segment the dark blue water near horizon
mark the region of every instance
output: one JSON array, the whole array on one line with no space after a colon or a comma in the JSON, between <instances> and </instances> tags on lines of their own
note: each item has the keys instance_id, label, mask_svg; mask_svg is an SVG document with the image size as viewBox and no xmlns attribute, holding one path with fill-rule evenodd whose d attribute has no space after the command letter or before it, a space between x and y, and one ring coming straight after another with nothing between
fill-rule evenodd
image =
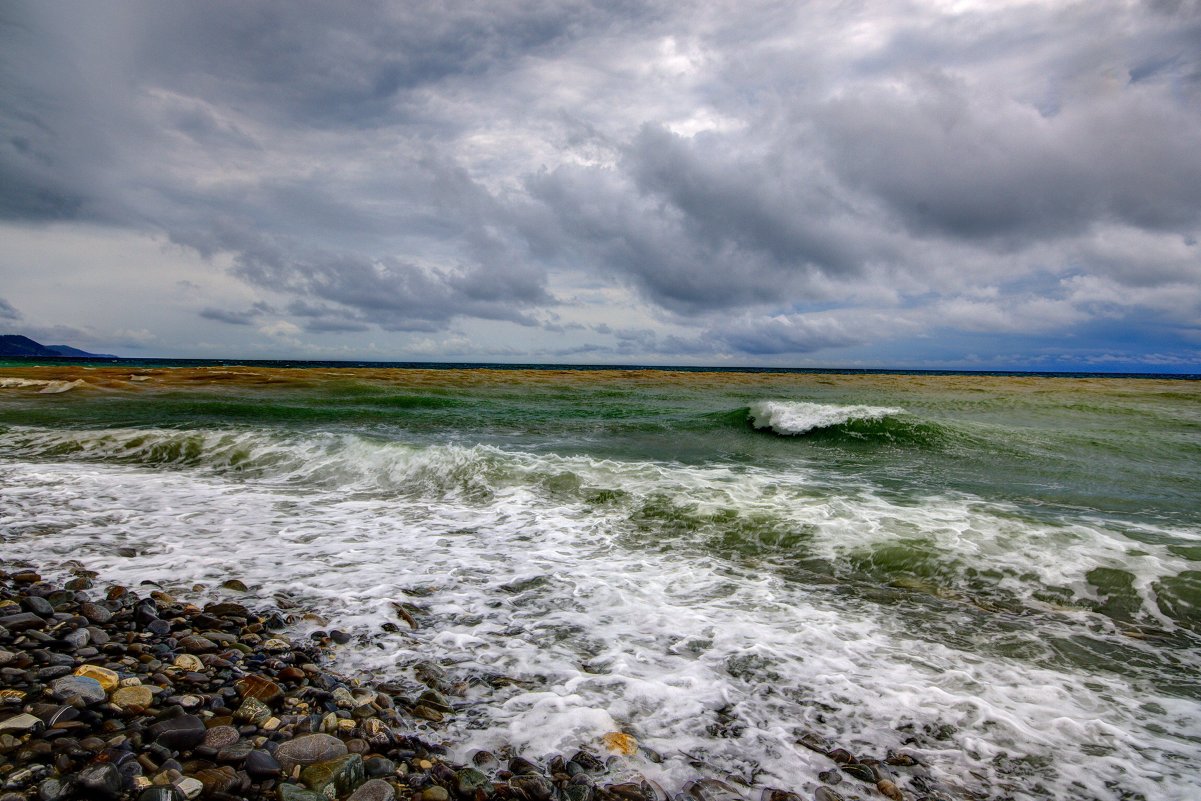
<instances>
[{"instance_id":1,"label":"dark blue water near horizon","mask_svg":"<svg viewBox=\"0 0 1201 801\"><path fill-rule=\"evenodd\" d=\"M460 370L657 371L665 372L863 375L972 376L1073 378L1115 378L1201 381L1201 372L1146 372L1066 370L1061 371L984 369L978 370L889 367L871 368L843 367L815 367L680 365L620 364L567 364L527 362L469 362L259 359L97 358L71 357L45 358L0 356L0 366L23 366L86 365L144 367L151 368L257 366L268 368L321 369L352 368L380 368L438 370Z\"/></svg>"}]
</instances>

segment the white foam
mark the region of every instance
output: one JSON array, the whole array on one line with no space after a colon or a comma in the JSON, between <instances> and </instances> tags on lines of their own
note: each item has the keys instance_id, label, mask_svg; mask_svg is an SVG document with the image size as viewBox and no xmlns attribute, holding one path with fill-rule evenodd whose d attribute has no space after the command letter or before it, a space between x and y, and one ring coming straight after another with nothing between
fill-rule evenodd
<instances>
[{"instance_id":1,"label":"white foam","mask_svg":"<svg viewBox=\"0 0 1201 801\"><path fill-rule=\"evenodd\" d=\"M17 388L40 387L39 394L57 394L69 391L88 384L82 380L78 379L72 381L31 379L12 377L0 377L0 388Z\"/></svg>"},{"instance_id":2,"label":"white foam","mask_svg":"<svg viewBox=\"0 0 1201 801\"><path fill-rule=\"evenodd\" d=\"M519 685L471 691L489 703L464 710L451 734L468 749L510 743L534 758L624 729L667 757L662 766L636 760L634 766L669 784L690 776L693 756L740 776L761 769L757 782L812 793L797 777L810 777L830 763L795 743L799 729L812 729L877 756L904 743L903 727L956 726L945 745L927 741L917 749L942 777L992 796L1003 755L1045 758L1050 767L1007 777L1013 797L1116 798L1107 782L1150 798L1187 799L1192 779L1179 767L1201 761L1201 745L1187 737L1201 720L1199 703L1156 693L1143 682L989 655L914 636L903 606L879 606L854 594L824 594L751 560L727 559L706 545L705 514L768 515L813 533L798 556L838 560L900 536L918 536L1000 574L1036 569L1047 582L1079 582L1090 565L1112 561L1145 578L1186 567L1178 557L1144 543L1145 557L1124 553L1118 533L1095 524L1053 528L969 498L930 498L914 506L892 504L865 487L821 487L810 473L595 460L516 453L487 447L415 446L334 435L281 439L243 432L71 432L10 429L3 437L9 454L0 464L0 536L5 558L46 564L78 558L110 579L132 583L169 577L180 588L240 577L260 602L289 591L330 617L330 624L365 634L394 619L392 600L428 607L428 625L341 650L346 669L401 675L419 658L516 678ZM199 454L182 471L99 462L59 464L12 455L73 439L97 459L189 440ZM695 517L694 532L674 535L644 515L661 506ZM707 731L721 723L721 709L738 723L722 737ZM604 503L586 500L598 488L625 493ZM576 475L579 492L562 492L556 476Z\"/></svg>"},{"instance_id":3,"label":"white foam","mask_svg":"<svg viewBox=\"0 0 1201 801\"><path fill-rule=\"evenodd\" d=\"M847 406L799 401L760 401L750 405L750 419L755 428L770 429L781 435L799 435L815 430L847 423L853 420L877 420L904 413L904 409L858 405Z\"/></svg>"}]
</instances>

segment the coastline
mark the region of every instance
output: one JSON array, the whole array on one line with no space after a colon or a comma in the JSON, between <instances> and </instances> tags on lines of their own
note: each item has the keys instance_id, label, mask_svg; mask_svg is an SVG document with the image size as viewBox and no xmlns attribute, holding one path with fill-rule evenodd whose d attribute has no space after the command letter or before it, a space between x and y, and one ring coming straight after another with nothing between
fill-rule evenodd
<instances>
[{"instance_id":1,"label":"coastline","mask_svg":"<svg viewBox=\"0 0 1201 801\"><path fill-rule=\"evenodd\" d=\"M28 566L0 572L0 801L78 799L176 801L194 798L367 801L486 801L669 801L799 801L803 797L823 801L869 797L948 799L910 754L889 754L885 761L861 760L813 735L801 744L828 757L831 768L789 790L743 786L706 775L700 763L696 779L678 788L664 788L636 772L637 761L658 757L619 731L605 738L606 751L584 749L535 761L505 753L478 752L456 762L454 745L439 741L440 723L457 712L453 688L439 688L437 666L420 675L424 689L345 678L329 669L333 650L350 639L340 631L318 632L305 641L289 639L290 614L280 609L250 609L233 600L194 604L154 589L99 585L93 572L76 563L66 582L48 581ZM930 792L920 796L899 790L897 773Z\"/></svg>"}]
</instances>

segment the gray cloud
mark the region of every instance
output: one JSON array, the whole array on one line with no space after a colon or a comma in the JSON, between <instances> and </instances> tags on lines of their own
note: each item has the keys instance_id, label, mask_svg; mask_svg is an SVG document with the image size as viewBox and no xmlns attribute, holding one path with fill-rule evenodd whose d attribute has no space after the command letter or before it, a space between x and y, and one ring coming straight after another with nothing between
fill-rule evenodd
<instances>
[{"instance_id":1,"label":"gray cloud","mask_svg":"<svg viewBox=\"0 0 1201 801\"><path fill-rule=\"evenodd\" d=\"M215 269L273 303L232 307L217 299L197 301L198 320L296 335L446 332L468 323L504 332L528 352L779 356L851 348L941 330L1000 335L1079 330L1100 319L1142 322L1158 314L1179 328L1201 315L1201 148L1201 10L1196 2L988 5L945 14L920 4L874 9L848 3L707 4L547 2L322 4L220 2L199 7L141 1L113 5L12 3L0 10L0 220L12 225L89 224L161 238L208 258ZM610 303L611 326L600 324L588 303Z\"/></svg>"},{"instance_id":2,"label":"gray cloud","mask_svg":"<svg viewBox=\"0 0 1201 801\"><path fill-rule=\"evenodd\" d=\"M203 318L233 325L248 326L255 324L264 314L269 314L275 312L269 303L257 302L247 309L243 310L220 309L211 307L204 308L198 314Z\"/></svg>"},{"instance_id":3,"label":"gray cloud","mask_svg":"<svg viewBox=\"0 0 1201 801\"><path fill-rule=\"evenodd\" d=\"M9 320L14 321L19 320L23 317L20 312L4 299L0 297L0 320Z\"/></svg>"}]
</instances>

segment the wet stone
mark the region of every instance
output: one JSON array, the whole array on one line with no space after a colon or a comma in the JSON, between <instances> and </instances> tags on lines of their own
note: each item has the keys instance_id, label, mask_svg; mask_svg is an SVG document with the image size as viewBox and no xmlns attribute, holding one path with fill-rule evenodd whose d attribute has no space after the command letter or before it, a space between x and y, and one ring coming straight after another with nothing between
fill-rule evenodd
<instances>
[{"instance_id":1,"label":"wet stone","mask_svg":"<svg viewBox=\"0 0 1201 801\"><path fill-rule=\"evenodd\" d=\"M153 702L153 692L149 687L137 685L120 688L113 692L109 700L114 704L124 709L132 707L145 708L151 706Z\"/></svg>"},{"instance_id":2,"label":"wet stone","mask_svg":"<svg viewBox=\"0 0 1201 801\"><path fill-rule=\"evenodd\" d=\"M823 786L816 789L813 797L814 801L844 801L843 796L836 791L826 786Z\"/></svg>"},{"instance_id":3,"label":"wet stone","mask_svg":"<svg viewBox=\"0 0 1201 801\"><path fill-rule=\"evenodd\" d=\"M7 629L12 632L18 632L44 628L46 624L46 620L38 615L31 612L24 612L0 617L0 628Z\"/></svg>"},{"instance_id":4,"label":"wet stone","mask_svg":"<svg viewBox=\"0 0 1201 801\"><path fill-rule=\"evenodd\" d=\"M279 785L277 792L277 797L279 801L329 801L329 797L312 791L299 785L286 783Z\"/></svg>"},{"instance_id":5,"label":"wet stone","mask_svg":"<svg viewBox=\"0 0 1201 801\"><path fill-rule=\"evenodd\" d=\"M697 801L744 801L743 796L731 786L719 780L713 779L701 779L701 780L689 783L685 788L685 792Z\"/></svg>"},{"instance_id":6,"label":"wet stone","mask_svg":"<svg viewBox=\"0 0 1201 801\"><path fill-rule=\"evenodd\" d=\"M844 749L837 748L832 750L828 754L829 758L840 765L853 764L858 760L849 752Z\"/></svg>"},{"instance_id":7,"label":"wet stone","mask_svg":"<svg viewBox=\"0 0 1201 801\"><path fill-rule=\"evenodd\" d=\"M437 785L433 785L423 790L421 794L421 801L449 801L450 796L448 791L444 788Z\"/></svg>"},{"instance_id":8,"label":"wet stone","mask_svg":"<svg viewBox=\"0 0 1201 801\"><path fill-rule=\"evenodd\" d=\"M22 598L21 603L27 610L42 617L48 617L54 614L54 607L45 599L38 596L29 595Z\"/></svg>"},{"instance_id":9,"label":"wet stone","mask_svg":"<svg viewBox=\"0 0 1201 801\"><path fill-rule=\"evenodd\" d=\"M63 640L73 649L78 651L88 645L91 639L89 631L85 628L78 628L63 636Z\"/></svg>"},{"instance_id":10,"label":"wet stone","mask_svg":"<svg viewBox=\"0 0 1201 801\"><path fill-rule=\"evenodd\" d=\"M275 757L279 762L285 772L291 773L291 769L296 765L306 766L319 762L327 761L347 754L347 749L344 743L337 738L326 734L308 734L281 744L275 753Z\"/></svg>"},{"instance_id":11,"label":"wet stone","mask_svg":"<svg viewBox=\"0 0 1201 801\"><path fill-rule=\"evenodd\" d=\"M842 770L849 775L861 781L874 784L876 780L875 772L870 766L861 764L847 764L842 767Z\"/></svg>"},{"instance_id":12,"label":"wet stone","mask_svg":"<svg viewBox=\"0 0 1201 801\"><path fill-rule=\"evenodd\" d=\"M395 797L395 790L389 783L380 779L373 779L366 782L351 794L347 801L393 801Z\"/></svg>"},{"instance_id":13,"label":"wet stone","mask_svg":"<svg viewBox=\"0 0 1201 801\"><path fill-rule=\"evenodd\" d=\"M366 759L364 764L365 768L365 774L372 779L395 774L397 767L396 763L392 760L381 756L375 756Z\"/></svg>"},{"instance_id":14,"label":"wet stone","mask_svg":"<svg viewBox=\"0 0 1201 801\"><path fill-rule=\"evenodd\" d=\"M255 699L264 703L269 704L281 697L283 693L282 688L273 681L265 677L257 675L248 675L236 681L235 686L240 695L245 699Z\"/></svg>"},{"instance_id":15,"label":"wet stone","mask_svg":"<svg viewBox=\"0 0 1201 801\"><path fill-rule=\"evenodd\" d=\"M83 665L75 671L75 675L94 679L99 683L106 693L112 692L120 685L120 677L115 671L102 667L91 665Z\"/></svg>"},{"instance_id":16,"label":"wet stone","mask_svg":"<svg viewBox=\"0 0 1201 801\"><path fill-rule=\"evenodd\" d=\"M904 796L894 782L888 779L880 779L877 783L877 788L879 792L893 801L904 801Z\"/></svg>"},{"instance_id":17,"label":"wet stone","mask_svg":"<svg viewBox=\"0 0 1201 801\"><path fill-rule=\"evenodd\" d=\"M239 741L240 737L238 730L231 726L225 725L219 725L208 729L205 733L202 744L206 747L216 750L229 746Z\"/></svg>"},{"instance_id":18,"label":"wet stone","mask_svg":"<svg viewBox=\"0 0 1201 801\"><path fill-rule=\"evenodd\" d=\"M204 791L204 783L195 777L184 777L175 782L175 787L178 793L184 798L190 801L200 797Z\"/></svg>"},{"instance_id":19,"label":"wet stone","mask_svg":"<svg viewBox=\"0 0 1201 801\"><path fill-rule=\"evenodd\" d=\"M492 788L490 780L485 774L475 768L462 768L454 774L454 786L457 794L465 798L474 798L476 791L481 790L490 796Z\"/></svg>"},{"instance_id":20,"label":"wet stone","mask_svg":"<svg viewBox=\"0 0 1201 801\"><path fill-rule=\"evenodd\" d=\"M118 797L121 791L122 782L120 773L115 765L109 764L101 764L87 767L79 772L76 776L76 783L84 790L87 797L103 799L113 799Z\"/></svg>"},{"instance_id":21,"label":"wet stone","mask_svg":"<svg viewBox=\"0 0 1201 801\"><path fill-rule=\"evenodd\" d=\"M540 775L541 771L537 765L522 757L516 757L509 761L508 770L514 774L519 775Z\"/></svg>"},{"instance_id":22,"label":"wet stone","mask_svg":"<svg viewBox=\"0 0 1201 801\"><path fill-rule=\"evenodd\" d=\"M82 699L84 703L89 705L104 701L107 695L100 683L96 679L85 676L65 676L54 681L51 687L51 692L54 697L61 700L68 700L77 696Z\"/></svg>"},{"instance_id":23,"label":"wet stone","mask_svg":"<svg viewBox=\"0 0 1201 801\"><path fill-rule=\"evenodd\" d=\"M187 750L193 748L202 742L206 733L204 723L200 718L193 715L181 715L181 716L164 720L154 724L149 728L149 732L158 744L173 750Z\"/></svg>"},{"instance_id":24,"label":"wet stone","mask_svg":"<svg viewBox=\"0 0 1201 801\"><path fill-rule=\"evenodd\" d=\"M203 769L194 774L194 778L202 782L204 793L209 795L226 792L239 783L236 772L232 767L224 766L219 768L209 768Z\"/></svg>"},{"instance_id":25,"label":"wet stone","mask_svg":"<svg viewBox=\"0 0 1201 801\"><path fill-rule=\"evenodd\" d=\"M80 605L80 613L90 621L97 624L103 624L108 622L113 618L113 613L108 609L97 604L86 602Z\"/></svg>"},{"instance_id":26,"label":"wet stone","mask_svg":"<svg viewBox=\"0 0 1201 801\"><path fill-rule=\"evenodd\" d=\"M65 782L55 777L51 777L43 780L38 787L38 801L59 801L68 797L72 789L69 782Z\"/></svg>"},{"instance_id":27,"label":"wet stone","mask_svg":"<svg viewBox=\"0 0 1201 801\"><path fill-rule=\"evenodd\" d=\"M332 798L336 798L357 788L365 779L362 757L356 754L350 754L334 759L315 763L302 770L301 780L309 789Z\"/></svg>"},{"instance_id":28,"label":"wet stone","mask_svg":"<svg viewBox=\"0 0 1201 801\"><path fill-rule=\"evenodd\" d=\"M264 750L251 750L246 756L244 763L244 769L251 778L257 781L276 778L281 774L281 765L272 754Z\"/></svg>"},{"instance_id":29,"label":"wet stone","mask_svg":"<svg viewBox=\"0 0 1201 801\"><path fill-rule=\"evenodd\" d=\"M33 731L43 726L43 722L38 718L29 714L20 714L2 721L0 721L0 732L17 735Z\"/></svg>"},{"instance_id":30,"label":"wet stone","mask_svg":"<svg viewBox=\"0 0 1201 801\"><path fill-rule=\"evenodd\" d=\"M137 801L180 801L184 797L173 786L167 785L145 787L137 797Z\"/></svg>"},{"instance_id":31,"label":"wet stone","mask_svg":"<svg viewBox=\"0 0 1201 801\"><path fill-rule=\"evenodd\" d=\"M37 681L42 682L50 681L72 673L72 667L67 665L53 665L48 667L42 668L35 672L35 677Z\"/></svg>"},{"instance_id":32,"label":"wet stone","mask_svg":"<svg viewBox=\"0 0 1201 801\"><path fill-rule=\"evenodd\" d=\"M255 698L247 698L238 708L234 714L234 719L249 723L258 724L264 721L271 716L271 710L267 705Z\"/></svg>"},{"instance_id":33,"label":"wet stone","mask_svg":"<svg viewBox=\"0 0 1201 801\"><path fill-rule=\"evenodd\" d=\"M533 774L517 775L509 781L512 786L519 789L532 801L546 801L554 795L554 786L550 780L542 775Z\"/></svg>"},{"instance_id":34,"label":"wet stone","mask_svg":"<svg viewBox=\"0 0 1201 801\"><path fill-rule=\"evenodd\" d=\"M239 740L239 741L220 749L215 756L219 762L234 763L239 763L246 759L253 749L253 744L246 740Z\"/></svg>"},{"instance_id":35,"label":"wet stone","mask_svg":"<svg viewBox=\"0 0 1201 801\"><path fill-rule=\"evenodd\" d=\"M197 657L190 654L182 654L175 658L173 665L175 667L188 672L198 672L204 670L204 663Z\"/></svg>"},{"instance_id":36,"label":"wet stone","mask_svg":"<svg viewBox=\"0 0 1201 801\"><path fill-rule=\"evenodd\" d=\"M837 785L843 781L843 777L840 771L831 769L825 771L819 772L818 779L824 783L832 785Z\"/></svg>"},{"instance_id":37,"label":"wet stone","mask_svg":"<svg viewBox=\"0 0 1201 801\"><path fill-rule=\"evenodd\" d=\"M210 653L218 650L217 644L211 640L203 636L197 635L189 635L179 640L179 647L191 653Z\"/></svg>"}]
</instances>

